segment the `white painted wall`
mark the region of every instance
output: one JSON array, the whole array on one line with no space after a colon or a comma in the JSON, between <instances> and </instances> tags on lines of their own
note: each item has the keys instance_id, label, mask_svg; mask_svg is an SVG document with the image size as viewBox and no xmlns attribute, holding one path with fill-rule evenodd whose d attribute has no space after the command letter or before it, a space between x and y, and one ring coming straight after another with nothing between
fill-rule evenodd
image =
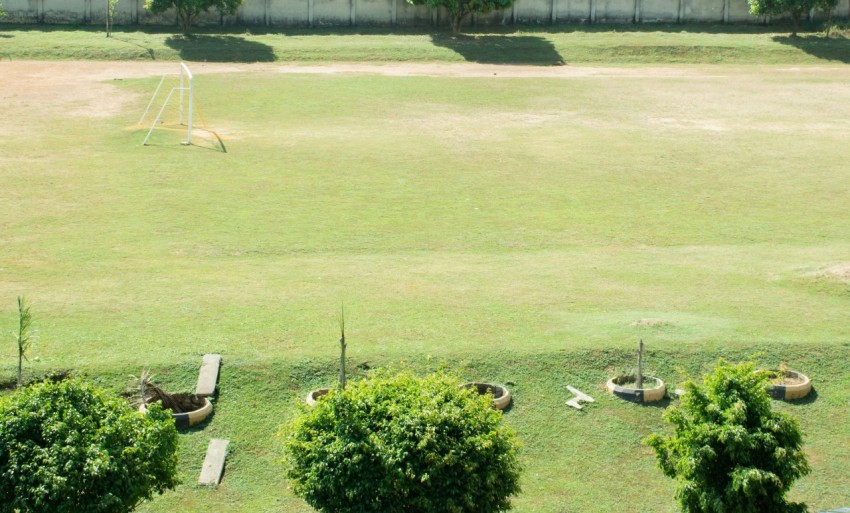
<instances>
[{"instance_id":1,"label":"white painted wall","mask_svg":"<svg viewBox=\"0 0 850 513\"><path fill-rule=\"evenodd\" d=\"M746 0L517 0L512 9L473 17L472 24L479 26L522 24L536 25L563 22L584 23L589 22L706 22L757 23L763 21L749 14ZM256 26L294 27L299 26L427 26L436 23L444 25L444 14L433 16L424 6L412 6L404 0L246 0L235 16L226 16L223 23ZM100 24L104 22L106 0L1 0L8 15L3 21L16 23L87 24ZM115 23L121 25L174 25L177 19L172 11L155 16L144 9L144 0L118 0ZM850 11L850 0L840 0L834 18L847 18ZM213 25L221 22L218 15L211 13L197 20L197 25Z\"/></svg>"}]
</instances>

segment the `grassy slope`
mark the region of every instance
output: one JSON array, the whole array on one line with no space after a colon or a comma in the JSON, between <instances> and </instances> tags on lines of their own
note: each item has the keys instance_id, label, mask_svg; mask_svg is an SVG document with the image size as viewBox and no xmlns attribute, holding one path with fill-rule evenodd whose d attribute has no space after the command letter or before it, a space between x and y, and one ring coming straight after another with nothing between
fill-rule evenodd
<instances>
[{"instance_id":1,"label":"grassy slope","mask_svg":"<svg viewBox=\"0 0 850 513\"><path fill-rule=\"evenodd\" d=\"M121 93L134 98L121 116L104 119L35 116L6 139L15 152L0 155L0 203L12 206L0 221L0 297L9 298L0 312L0 326L12 326L15 294L24 292L34 299L40 339L33 371L75 365L118 388L128 374L149 366L172 389L191 389L201 352L220 351L226 356L216 420L184 437L184 487L142 509L152 511L298 511L307 509L285 490L272 437L304 392L334 379L335 314L341 300L346 303L352 364L406 361L423 370L446 362L465 378L515 382L516 405L506 416L525 442L525 492L517 501L518 511L590 511L632 504L635 511L672 511L672 485L653 469L653 458L638 440L661 425L661 409L636 407L605 397L598 387L612 369L629 367L627 348L642 335L654 351L649 364L670 382L696 373L720 354L736 360L762 350L765 365L782 360L816 377L819 395L812 403L777 406L802 418L815 471L794 493L819 508L847 504L848 408L847 283L809 272L848 259L847 190L850 184L842 142L850 102L841 69L792 73L778 69L727 69L696 78L463 79L236 75L200 77L204 115L224 136L230 153L180 147L174 134L158 134L151 148L138 147L142 132L120 130L134 121L155 81L123 82ZM234 441L225 485L216 493L193 486L208 439L214 435ZM600 403L581 413L565 409L567 382L596 394ZM628 466L645 479L619 483L609 480L612 465ZM13 376L12 347L7 344L0 377ZM665 321L657 327L633 326L633 320L652 317Z\"/></svg>"},{"instance_id":2,"label":"grassy slope","mask_svg":"<svg viewBox=\"0 0 850 513\"><path fill-rule=\"evenodd\" d=\"M788 26L768 27L705 25L595 25L591 27L566 25L552 28L490 29L453 38L443 31L356 29L341 28L312 30L294 29L267 31L260 29L197 29L196 34L187 37L165 30L119 27L112 38L106 39L100 27L21 26L0 24L0 59L35 59L176 60L222 62L420 61L504 63L546 65L590 63L601 64L690 63L783 64L811 64L829 61L847 63L850 58L850 42L840 30L832 39L814 31L794 40L788 37Z\"/></svg>"}]
</instances>

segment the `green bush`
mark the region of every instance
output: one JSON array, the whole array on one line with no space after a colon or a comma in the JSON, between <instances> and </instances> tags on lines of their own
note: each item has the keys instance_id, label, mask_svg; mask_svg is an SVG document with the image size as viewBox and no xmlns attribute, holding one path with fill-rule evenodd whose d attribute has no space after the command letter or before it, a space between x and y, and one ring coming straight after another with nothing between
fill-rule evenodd
<instances>
[{"instance_id":1,"label":"green bush","mask_svg":"<svg viewBox=\"0 0 850 513\"><path fill-rule=\"evenodd\" d=\"M289 428L285 446L288 471L295 492L320 512L354 512L409 513L464 512L487 513L510 509L510 497L519 492L518 448L513 432L501 424L501 413L491 407L492 399L458 387L458 380L444 374L435 374L422 378L406 373L394 375L383 373L366 380L350 383L342 393L334 391L296 419Z\"/></svg>"},{"instance_id":2,"label":"green bush","mask_svg":"<svg viewBox=\"0 0 850 513\"><path fill-rule=\"evenodd\" d=\"M810 472L802 447L802 434L795 420L786 415L772 411L770 400L766 392L766 376L755 373L752 364L729 365L721 360L712 374L705 377L703 386L687 383L681 406L668 411L666 418L674 426L674 434L669 436L651 435L646 442L654 449L664 474L678 480L677 497L685 513L761 513L806 512L806 505L786 502L785 495L795 480Z\"/></svg>"},{"instance_id":3,"label":"green bush","mask_svg":"<svg viewBox=\"0 0 850 513\"><path fill-rule=\"evenodd\" d=\"M120 513L132 511L139 502L176 485L178 435L171 414L152 404L146 417L135 411L123 400L109 397L103 392L76 379L56 383L46 382L26 387L0 401L0 513L50 512L55 513Z\"/></svg>"}]
</instances>

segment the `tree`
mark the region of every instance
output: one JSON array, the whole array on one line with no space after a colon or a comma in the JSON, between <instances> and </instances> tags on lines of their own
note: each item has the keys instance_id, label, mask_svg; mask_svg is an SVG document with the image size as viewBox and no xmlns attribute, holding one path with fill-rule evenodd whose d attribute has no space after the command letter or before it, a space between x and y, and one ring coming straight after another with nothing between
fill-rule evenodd
<instances>
[{"instance_id":1,"label":"tree","mask_svg":"<svg viewBox=\"0 0 850 513\"><path fill-rule=\"evenodd\" d=\"M17 298L18 310L18 329L14 334L18 351L17 387L19 388L23 385L22 374L23 360L27 359L27 353L31 345L32 339L32 334L30 330L32 322L32 317L30 311L30 306L22 295Z\"/></svg>"},{"instance_id":2,"label":"tree","mask_svg":"<svg viewBox=\"0 0 850 513\"><path fill-rule=\"evenodd\" d=\"M146 415L141 415L121 399L108 397L105 393L76 379L38 383L22 389L0 401L0 513L31 513L42 512L63 513L122 513L132 511L139 502L176 485L178 437L171 413L151 404Z\"/></svg>"},{"instance_id":3,"label":"tree","mask_svg":"<svg viewBox=\"0 0 850 513\"><path fill-rule=\"evenodd\" d=\"M506 9L512 6L514 0L406 0L412 5L425 5L434 10L444 7L448 13L453 35L457 36L463 23L472 13L488 13L494 10Z\"/></svg>"},{"instance_id":4,"label":"tree","mask_svg":"<svg viewBox=\"0 0 850 513\"><path fill-rule=\"evenodd\" d=\"M345 390L333 390L313 407L294 420L285 443L285 458L288 464L287 475L293 482L294 491L320 512L433 513L488 513L510 509L510 497L519 492L519 466L515 434L501 423L501 412L491 408L492 397L474 395L471 390L459 388L458 381L444 374L436 374L421 378L405 373L397 374L379 373L367 380L349 383Z\"/></svg>"},{"instance_id":5,"label":"tree","mask_svg":"<svg viewBox=\"0 0 850 513\"><path fill-rule=\"evenodd\" d=\"M212 8L216 8L220 13L231 15L235 14L237 10L242 3L242 0L145 0L145 8L154 13L160 13L164 12L172 7L176 9L178 17L181 22L183 34L188 34L192 24L196 17Z\"/></svg>"},{"instance_id":6,"label":"tree","mask_svg":"<svg viewBox=\"0 0 850 513\"><path fill-rule=\"evenodd\" d=\"M705 377L702 387L688 382L680 407L671 409L665 417L673 425L674 434L667 436L653 434L645 442L654 449L664 475L678 480L676 495L684 513L775 513L806 512L806 505L786 502L785 496L794 481L810 472L802 447L802 434L795 420L785 414L773 412L766 390L766 376L754 373L753 364L730 365L721 360L712 374Z\"/></svg>"},{"instance_id":7,"label":"tree","mask_svg":"<svg viewBox=\"0 0 850 513\"><path fill-rule=\"evenodd\" d=\"M113 21L118 0L106 0L106 37L110 37Z\"/></svg>"},{"instance_id":8,"label":"tree","mask_svg":"<svg viewBox=\"0 0 850 513\"><path fill-rule=\"evenodd\" d=\"M792 21L793 27L792 37L796 37L800 27L800 21L813 9L819 9L827 12L831 12L836 7L838 0L748 0L751 13L755 15L764 15L777 16L785 14L790 15Z\"/></svg>"}]
</instances>

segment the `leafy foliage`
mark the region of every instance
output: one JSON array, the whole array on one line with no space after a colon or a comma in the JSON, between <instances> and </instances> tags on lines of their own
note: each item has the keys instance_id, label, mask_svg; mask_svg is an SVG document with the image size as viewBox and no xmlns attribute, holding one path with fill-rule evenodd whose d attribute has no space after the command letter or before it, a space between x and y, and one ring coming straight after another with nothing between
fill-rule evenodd
<instances>
[{"instance_id":1,"label":"leafy foliage","mask_svg":"<svg viewBox=\"0 0 850 513\"><path fill-rule=\"evenodd\" d=\"M95 388L76 379L59 382L44 382L24 388L0 402L0 513L50 512L55 513L120 513L132 511L139 502L176 485L178 437L171 414L152 404L146 416L141 415L119 398L111 398Z\"/></svg>"},{"instance_id":2,"label":"leafy foliage","mask_svg":"<svg viewBox=\"0 0 850 513\"><path fill-rule=\"evenodd\" d=\"M478 396L458 386L458 380L444 374L435 374L422 378L406 373L395 375L384 373L366 380L350 383L344 391L332 391L311 410L305 412L294 421L285 444L289 478L294 481L294 491L320 512L486 513L510 509L510 496L518 494L520 469L517 456L518 448L514 433L500 423L501 413L491 407L492 397Z\"/></svg>"},{"instance_id":3,"label":"leafy foliage","mask_svg":"<svg viewBox=\"0 0 850 513\"><path fill-rule=\"evenodd\" d=\"M792 36L796 36L799 29L799 23L804 16L813 9L819 9L827 12L831 12L836 7L838 0L748 0L751 13L755 15L764 15L777 16L786 14L790 15L793 25L793 31Z\"/></svg>"},{"instance_id":4,"label":"leafy foliage","mask_svg":"<svg viewBox=\"0 0 850 513\"><path fill-rule=\"evenodd\" d=\"M171 8L175 9L178 17L181 22L182 28L184 34L189 32L192 24L196 17L212 8L216 9L222 14L226 14L230 15L235 14L240 5L242 5L242 0L145 0L145 8L154 13L161 13L166 11Z\"/></svg>"},{"instance_id":5,"label":"leafy foliage","mask_svg":"<svg viewBox=\"0 0 850 513\"><path fill-rule=\"evenodd\" d=\"M787 503L785 495L794 481L810 472L802 447L802 434L795 420L785 414L773 412L766 390L766 377L755 373L752 364L731 365L721 360L711 375L706 376L702 387L688 382L681 406L670 410L665 417L673 425L675 433L671 436L651 435L645 442L654 449L663 473L679 481L676 495L685 513L715 513L806 512L805 504Z\"/></svg>"},{"instance_id":6,"label":"leafy foliage","mask_svg":"<svg viewBox=\"0 0 850 513\"><path fill-rule=\"evenodd\" d=\"M406 0L412 5L425 5L432 10L434 10L444 7L448 13L450 24L454 35L459 34L462 23L473 13L488 13L494 10L506 9L513 5L514 0Z\"/></svg>"}]
</instances>

